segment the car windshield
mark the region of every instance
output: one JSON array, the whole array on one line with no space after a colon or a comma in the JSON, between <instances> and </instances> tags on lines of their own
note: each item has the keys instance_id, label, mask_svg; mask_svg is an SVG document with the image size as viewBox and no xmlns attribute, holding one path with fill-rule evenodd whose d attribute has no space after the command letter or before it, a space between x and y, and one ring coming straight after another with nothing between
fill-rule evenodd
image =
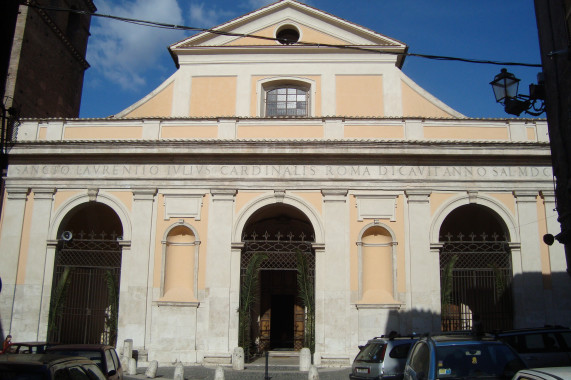
<instances>
[{"instance_id":1,"label":"car windshield","mask_svg":"<svg viewBox=\"0 0 571 380\"><path fill-rule=\"evenodd\" d=\"M97 351L79 350L65 349L67 350L53 350L52 352L62 355L71 356L79 356L84 357L92 361L104 372L105 370L103 367L102 358L101 353Z\"/></svg>"},{"instance_id":2,"label":"car windshield","mask_svg":"<svg viewBox=\"0 0 571 380\"><path fill-rule=\"evenodd\" d=\"M499 344L482 343L473 344L442 346L438 347L436 351L436 376L441 379L462 378L511 378L518 370L524 368L523 362L506 346Z\"/></svg>"},{"instance_id":3,"label":"car windshield","mask_svg":"<svg viewBox=\"0 0 571 380\"><path fill-rule=\"evenodd\" d=\"M387 343L382 343L370 343L365 346L359 353L356 357L354 361L369 362L379 362L383 360L384 353L384 349Z\"/></svg>"}]
</instances>

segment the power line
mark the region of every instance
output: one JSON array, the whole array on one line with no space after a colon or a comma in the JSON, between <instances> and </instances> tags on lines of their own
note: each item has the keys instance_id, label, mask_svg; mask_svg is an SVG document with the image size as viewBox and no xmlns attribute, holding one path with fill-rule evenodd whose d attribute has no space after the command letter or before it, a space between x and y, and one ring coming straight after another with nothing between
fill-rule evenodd
<instances>
[{"instance_id":1,"label":"power line","mask_svg":"<svg viewBox=\"0 0 571 380\"><path fill-rule=\"evenodd\" d=\"M250 38L282 42L278 38L262 36L251 34L236 33L208 28L203 28L165 23L124 17L72 9L58 8L45 6L41 6L28 2L23 5L43 10L68 12L115 20L143 26L174 30L182 30L187 31L202 32L233 37ZM477 59L417 53L404 52L400 53L383 51L361 46L319 43L303 42L297 41L296 45L312 47L324 47L355 50L379 54L395 55L416 57L434 60L453 61L469 63L498 65L505 66L542 67L542 64Z\"/></svg>"}]
</instances>

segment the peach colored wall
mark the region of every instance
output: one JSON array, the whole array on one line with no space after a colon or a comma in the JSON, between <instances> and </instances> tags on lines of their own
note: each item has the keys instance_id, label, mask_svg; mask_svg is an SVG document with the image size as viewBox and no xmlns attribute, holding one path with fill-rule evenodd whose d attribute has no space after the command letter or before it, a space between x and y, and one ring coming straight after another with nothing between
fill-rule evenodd
<instances>
[{"instance_id":1,"label":"peach colored wall","mask_svg":"<svg viewBox=\"0 0 571 380\"><path fill-rule=\"evenodd\" d=\"M404 132L404 126L400 125L384 125L348 125L346 124L344 128L344 138L380 138L378 139L390 138L401 139L405 137Z\"/></svg>"},{"instance_id":2,"label":"peach colored wall","mask_svg":"<svg viewBox=\"0 0 571 380\"><path fill-rule=\"evenodd\" d=\"M127 117L131 117L135 118L146 117L154 117L159 116L166 117L171 116L171 113L173 98L174 81L162 90L144 103L124 116Z\"/></svg>"},{"instance_id":3,"label":"peach colored wall","mask_svg":"<svg viewBox=\"0 0 571 380\"><path fill-rule=\"evenodd\" d=\"M549 290L552 288L551 275L551 268L549 252L549 246L546 244L540 243L540 252L544 289ZM537 197L538 232L540 237L543 237L547 232L547 222L545 217L546 213L544 201L541 197Z\"/></svg>"},{"instance_id":4,"label":"peach colored wall","mask_svg":"<svg viewBox=\"0 0 571 380\"><path fill-rule=\"evenodd\" d=\"M428 139L451 139L474 140L509 140L508 129L505 127L463 127L459 126L457 127L437 126L424 126L424 137Z\"/></svg>"},{"instance_id":5,"label":"peach colored wall","mask_svg":"<svg viewBox=\"0 0 571 380\"><path fill-rule=\"evenodd\" d=\"M301 37L300 41L308 43L319 43L328 44L343 45L348 44L348 42L334 37L312 28L304 26L300 28L301 30Z\"/></svg>"},{"instance_id":6,"label":"peach colored wall","mask_svg":"<svg viewBox=\"0 0 571 380\"><path fill-rule=\"evenodd\" d=\"M194 267L195 245L166 245L164 295L162 300L179 301L183 301L196 300L193 293L194 283ZM172 229L166 239L168 243L175 244L190 244L195 242L195 237L187 226L179 226Z\"/></svg>"},{"instance_id":7,"label":"peach colored wall","mask_svg":"<svg viewBox=\"0 0 571 380\"><path fill-rule=\"evenodd\" d=\"M194 126L163 126L161 130L161 137L164 138L218 138L218 125L196 125Z\"/></svg>"},{"instance_id":8,"label":"peach colored wall","mask_svg":"<svg viewBox=\"0 0 571 380\"><path fill-rule=\"evenodd\" d=\"M406 276L405 253L405 225L404 196L398 196L396 203L396 221L389 224L393 231L398 244L396 247L397 255L397 290L400 294L406 292Z\"/></svg>"},{"instance_id":9,"label":"peach colored wall","mask_svg":"<svg viewBox=\"0 0 571 380\"><path fill-rule=\"evenodd\" d=\"M368 75L364 76L354 75L336 75L336 114L339 116L384 116L383 105L383 87L382 76L378 75Z\"/></svg>"},{"instance_id":10,"label":"peach colored wall","mask_svg":"<svg viewBox=\"0 0 571 380\"><path fill-rule=\"evenodd\" d=\"M54 196L53 206L53 210L59 210L59 209L63 204L66 201L72 197L77 195L83 193L83 192L75 190L74 191L62 190L57 190L57 191Z\"/></svg>"},{"instance_id":11,"label":"peach colored wall","mask_svg":"<svg viewBox=\"0 0 571 380\"><path fill-rule=\"evenodd\" d=\"M401 82L402 92L403 112L403 116L419 117L453 117L451 115L436 106L410 87L407 83Z\"/></svg>"},{"instance_id":12,"label":"peach colored wall","mask_svg":"<svg viewBox=\"0 0 571 380\"><path fill-rule=\"evenodd\" d=\"M295 196L299 197L306 201L310 203L317 212L321 215L322 213L323 198L321 192L292 192L292 195Z\"/></svg>"},{"instance_id":13,"label":"peach colored wall","mask_svg":"<svg viewBox=\"0 0 571 380\"><path fill-rule=\"evenodd\" d=\"M288 126L282 125L278 126L250 125L239 125L237 129L237 137L242 139L267 138L282 138L286 139L288 138L292 139L307 138L323 138L324 132L322 125L306 125Z\"/></svg>"},{"instance_id":14,"label":"peach colored wall","mask_svg":"<svg viewBox=\"0 0 571 380\"><path fill-rule=\"evenodd\" d=\"M447 193L440 193L432 192L430 195L430 202L431 216L434 216L435 213L441 205L451 198L456 196L459 194Z\"/></svg>"},{"instance_id":15,"label":"peach colored wall","mask_svg":"<svg viewBox=\"0 0 571 380\"><path fill-rule=\"evenodd\" d=\"M236 106L237 76L212 76L210 77L192 77L192 90L190 102L190 117L205 117L232 116L236 115Z\"/></svg>"},{"instance_id":16,"label":"peach colored wall","mask_svg":"<svg viewBox=\"0 0 571 380\"><path fill-rule=\"evenodd\" d=\"M138 139L142 138L142 126L90 126L88 127L66 127L64 131L64 139L71 140L95 140Z\"/></svg>"},{"instance_id":17,"label":"peach colored wall","mask_svg":"<svg viewBox=\"0 0 571 380\"><path fill-rule=\"evenodd\" d=\"M536 141L537 139L536 133L536 129L533 127L527 127L526 129L527 135L527 139L530 141Z\"/></svg>"},{"instance_id":18,"label":"peach colored wall","mask_svg":"<svg viewBox=\"0 0 571 380\"><path fill-rule=\"evenodd\" d=\"M130 212L132 210L133 196L133 195L132 191L117 191L113 192L110 192L110 194L117 198Z\"/></svg>"},{"instance_id":19,"label":"peach colored wall","mask_svg":"<svg viewBox=\"0 0 571 380\"><path fill-rule=\"evenodd\" d=\"M207 194L202 198L201 220L197 221L193 218L172 218L168 220L164 220L165 211L163 194L157 195L157 204L155 250L154 261L153 287L160 288L162 271L164 270L162 262L163 249L162 240L167 230L181 219L187 224L192 226L196 231L198 235L196 239L200 240L199 253L198 290L204 289L207 260L206 254L207 250L207 239L208 209L209 195ZM193 249L193 258L194 256L194 246Z\"/></svg>"},{"instance_id":20,"label":"peach colored wall","mask_svg":"<svg viewBox=\"0 0 571 380\"><path fill-rule=\"evenodd\" d=\"M244 37L246 38L239 38L224 45L227 46L242 46L263 45L276 45L276 42L274 41L264 39L252 38ZM254 35L269 38L274 38L274 33L275 25L263 29L250 34Z\"/></svg>"},{"instance_id":21,"label":"peach colored wall","mask_svg":"<svg viewBox=\"0 0 571 380\"><path fill-rule=\"evenodd\" d=\"M254 117L259 115L257 115L257 108L261 103L263 108L264 94L262 93L258 93L257 83L260 81L265 79L274 78L277 82L280 78L274 75L275 76L252 76L251 91L250 116ZM321 76L297 76L301 79L305 79L315 81L315 94L310 94L310 109L311 107L311 101L315 106L315 115L310 116L321 116ZM260 115L265 112L260 111Z\"/></svg>"},{"instance_id":22,"label":"peach colored wall","mask_svg":"<svg viewBox=\"0 0 571 380\"><path fill-rule=\"evenodd\" d=\"M247 204L253 200L267 193L263 192L253 192L239 191L236 196L235 199L235 211L237 216L242 210L245 206Z\"/></svg>"},{"instance_id":23,"label":"peach colored wall","mask_svg":"<svg viewBox=\"0 0 571 380\"><path fill-rule=\"evenodd\" d=\"M24 284L26 280L25 276L27 263L28 253L30 241L31 226L32 220L32 213L34 200L33 193L30 193L27 197L24 214L21 243L20 248L20 254L18 262L18 267L17 271L16 284L20 285Z\"/></svg>"},{"instance_id":24,"label":"peach colored wall","mask_svg":"<svg viewBox=\"0 0 571 380\"><path fill-rule=\"evenodd\" d=\"M299 26L301 37L300 41L305 42L313 42L327 44L347 44L347 42L333 37L329 35L306 26ZM279 45L275 41L245 37L237 39L227 44L229 46L240 46L263 45ZM274 33L279 24L275 24L271 26L251 34L258 36L274 38Z\"/></svg>"},{"instance_id":25,"label":"peach colored wall","mask_svg":"<svg viewBox=\"0 0 571 380\"><path fill-rule=\"evenodd\" d=\"M367 246L373 244L385 244L390 243L392 239L388 231L382 227L370 227L363 236L362 259L363 264L362 273L363 296L360 303L385 303L394 302L393 293L393 277L392 246L381 247Z\"/></svg>"},{"instance_id":26,"label":"peach colored wall","mask_svg":"<svg viewBox=\"0 0 571 380\"><path fill-rule=\"evenodd\" d=\"M396 250L397 291L400 293L406 292L406 278L405 255L405 231L404 197L399 195L396 201L396 221L391 221L383 218L382 222L392 229L397 243ZM358 221L357 201L354 195L349 198L350 204L350 225L349 229L350 237L350 288L352 292L357 292L359 282L358 273L358 247L356 243L359 239L359 234L364 227L372 222L372 219L365 219L362 221ZM391 294L391 302L394 302Z\"/></svg>"},{"instance_id":27,"label":"peach colored wall","mask_svg":"<svg viewBox=\"0 0 571 380\"><path fill-rule=\"evenodd\" d=\"M515 199L512 193L511 192L509 193L489 193L488 195L492 196L494 198L498 199L502 205L506 207L511 213L513 215L515 215Z\"/></svg>"},{"instance_id":28,"label":"peach colored wall","mask_svg":"<svg viewBox=\"0 0 571 380\"><path fill-rule=\"evenodd\" d=\"M47 135L47 127L41 127L39 128L38 139L41 140L45 140Z\"/></svg>"}]
</instances>

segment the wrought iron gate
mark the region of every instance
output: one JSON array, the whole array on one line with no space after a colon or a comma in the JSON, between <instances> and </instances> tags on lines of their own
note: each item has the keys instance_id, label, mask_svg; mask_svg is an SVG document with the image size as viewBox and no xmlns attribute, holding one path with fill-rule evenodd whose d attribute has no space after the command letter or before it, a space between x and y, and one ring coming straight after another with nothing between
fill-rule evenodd
<instances>
[{"instance_id":1,"label":"wrought iron gate","mask_svg":"<svg viewBox=\"0 0 571 380\"><path fill-rule=\"evenodd\" d=\"M79 234L80 238L68 241L60 240L56 254L50 311L48 334L50 340L62 343L101 343L115 345L117 337L117 324L121 262L121 248L116 238L106 239L104 234L101 238L96 238L93 234L86 239L84 234Z\"/></svg>"},{"instance_id":2,"label":"wrought iron gate","mask_svg":"<svg viewBox=\"0 0 571 380\"><path fill-rule=\"evenodd\" d=\"M282 240L283 235L278 232L276 236L278 240L269 240L269 234L262 235L262 239L257 239L258 235L254 233L249 239L245 239L241 259L241 281L243 281L246 274L247 267L254 255L262 253L268 257L262 262L259 271L298 271L297 253L299 253L306 257L308 265L308 282L314 287L315 259L312 246L312 242L303 240L306 236L302 234L300 237L302 240L293 240L294 236L290 232L286 240ZM260 311L265 301L261 298L258 302L255 314L251 321L259 321L259 326L253 329L253 341L257 342L257 349L259 353L271 349L271 309L264 313ZM306 320L307 316L300 300L296 298L292 306L293 320L293 349L298 350L303 347ZM259 297L264 298L265 292L261 289ZM295 282L292 286L296 289L295 296L299 297L297 293L297 286Z\"/></svg>"},{"instance_id":3,"label":"wrought iron gate","mask_svg":"<svg viewBox=\"0 0 571 380\"><path fill-rule=\"evenodd\" d=\"M444 243L440 253L441 288L442 306L442 331L473 329L478 324L486 330L513 328L513 308L511 286L512 275L511 254L507 241L454 241L450 240Z\"/></svg>"}]
</instances>

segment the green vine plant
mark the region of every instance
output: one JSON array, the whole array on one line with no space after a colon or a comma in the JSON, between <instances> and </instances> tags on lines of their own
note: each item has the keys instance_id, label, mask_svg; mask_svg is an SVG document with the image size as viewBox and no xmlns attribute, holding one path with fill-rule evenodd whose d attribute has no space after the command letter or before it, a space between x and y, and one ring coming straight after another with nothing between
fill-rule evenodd
<instances>
[{"instance_id":1,"label":"green vine plant","mask_svg":"<svg viewBox=\"0 0 571 380\"><path fill-rule=\"evenodd\" d=\"M56 339L59 333L57 323L62 316L67 293L71 280L72 267L65 267L61 276L52 292L52 295L50 301L50 306L48 320L48 335L52 341Z\"/></svg>"},{"instance_id":2,"label":"green vine plant","mask_svg":"<svg viewBox=\"0 0 571 380\"><path fill-rule=\"evenodd\" d=\"M441 280L441 311L442 317L447 317L449 314L449 307L452 301L453 281L453 271L455 263L458 259L458 255L454 255L446 265L443 269L443 272Z\"/></svg>"},{"instance_id":3,"label":"green vine plant","mask_svg":"<svg viewBox=\"0 0 571 380\"><path fill-rule=\"evenodd\" d=\"M239 346L244 349L245 361L249 361L251 354L254 349L251 338L251 320L252 308L258 300L259 296L259 269L263 261L267 259L267 254L257 253L251 259L246 270L245 275L242 280L240 296L240 302L238 311L239 315L239 335L238 340Z\"/></svg>"},{"instance_id":4,"label":"green vine plant","mask_svg":"<svg viewBox=\"0 0 571 380\"><path fill-rule=\"evenodd\" d=\"M107 294L109 306L105 315L105 326L108 333L107 342L101 342L113 346L116 346L118 327L118 310L119 288L117 279L110 270L106 270L105 277L107 288Z\"/></svg>"},{"instance_id":5,"label":"green vine plant","mask_svg":"<svg viewBox=\"0 0 571 380\"><path fill-rule=\"evenodd\" d=\"M314 287L309 272L309 266L306 257L299 250L297 253L297 282L300 300L301 299L306 311L305 320L304 343L304 347L309 348L312 354L315 352L315 300Z\"/></svg>"}]
</instances>

